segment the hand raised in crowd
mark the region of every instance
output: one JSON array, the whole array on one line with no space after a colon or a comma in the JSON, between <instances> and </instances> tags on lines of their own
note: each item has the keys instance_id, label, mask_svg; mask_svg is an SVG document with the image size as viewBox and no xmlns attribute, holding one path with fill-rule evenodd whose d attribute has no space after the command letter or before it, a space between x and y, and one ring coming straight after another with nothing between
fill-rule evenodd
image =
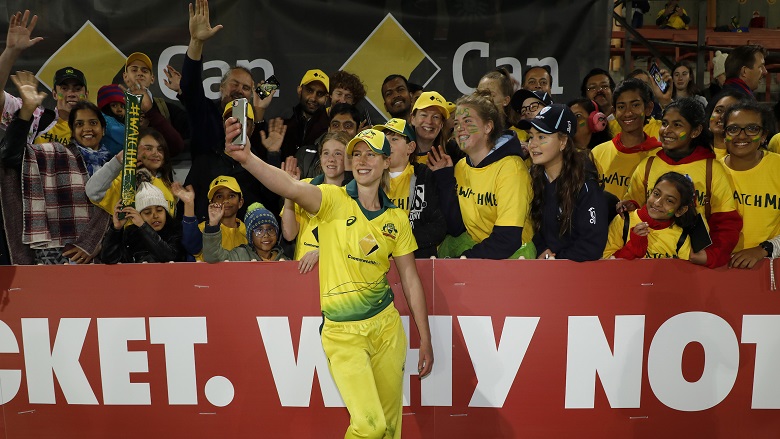
<instances>
[{"instance_id":1,"label":"hand raised in crowd","mask_svg":"<svg viewBox=\"0 0 780 439\"><path fill-rule=\"evenodd\" d=\"M18 71L15 75L11 75L11 80L18 89L20 97L23 101L22 108L26 108L32 111L36 108L41 105L47 94L43 92L38 92L37 88L38 84L38 81L32 73L27 71Z\"/></svg>"},{"instance_id":2,"label":"hand raised in crowd","mask_svg":"<svg viewBox=\"0 0 780 439\"><path fill-rule=\"evenodd\" d=\"M295 180L300 180L301 174L300 169L297 164L297 158L293 156L288 156L285 160L281 165L281 169L283 170Z\"/></svg>"},{"instance_id":3,"label":"hand raised in crowd","mask_svg":"<svg viewBox=\"0 0 780 439\"><path fill-rule=\"evenodd\" d=\"M191 2L188 6L189 10L189 29L191 39L197 40L203 42L214 36L224 26L220 25L212 27L210 24L209 9L207 0L196 0L195 7Z\"/></svg>"},{"instance_id":4,"label":"hand raised in crowd","mask_svg":"<svg viewBox=\"0 0 780 439\"><path fill-rule=\"evenodd\" d=\"M25 10L23 14L21 12L17 12L10 17L10 19L6 42L6 49L18 52L25 50L43 40L42 37L31 38L31 34L35 27L38 19L38 15L34 15L30 21L30 10Z\"/></svg>"},{"instance_id":5,"label":"hand raised in crowd","mask_svg":"<svg viewBox=\"0 0 780 439\"><path fill-rule=\"evenodd\" d=\"M166 87L178 94L181 92L180 82L181 80L181 73L174 69L171 65L167 65L163 71L166 77L163 81Z\"/></svg>"},{"instance_id":6,"label":"hand raised in crowd","mask_svg":"<svg viewBox=\"0 0 780 439\"><path fill-rule=\"evenodd\" d=\"M269 94L269 96L261 99L259 95L255 92L253 92L253 101L252 105L256 108L263 109L263 110L267 109L270 105L273 99L274 93ZM265 83L265 81L261 81L257 83L256 88Z\"/></svg>"},{"instance_id":7,"label":"hand raised in crowd","mask_svg":"<svg viewBox=\"0 0 780 439\"><path fill-rule=\"evenodd\" d=\"M171 193L186 205L194 203L195 197L195 193L192 185L187 185L185 188L180 182L173 182L171 186Z\"/></svg>"},{"instance_id":8,"label":"hand raised in crowd","mask_svg":"<svg viewBox=\"0 0 780 439\"><path fill-rule=\"evenodd\" d=\"M230 117L224 121L226 138L225 139L225 153L238 162L242 164L246 162L253 154L251 152L251 142L248 138L246 145L235 145L231 142L241 131L241 125L236 118Z\"/></svg>"},{"instance_id":9,"label":"hand raised in crowd","mask_svg":"<svg viewBox=\"0 0 780 439\"><path fill-rule=\"evenodd\" d=\"M90 264L94 257L82 249L76 246L70 246L72 247L62 252L62 256L69 258L73 262L79 264ZM96 254L100 252L98 251Z\"/></svg>"},{"instance_id":10,"label":"hand raised in crowd","mask_svg":"<svg viewBox=\"0 0 780 439\"><path fill-rule=\"evenodd\" d=\"M148 89L144 87L139 83L134 81L127 87L121 84L117 85L124 91L133 94L138 95L142 95L140 107L142 112L147 112L151 110L153 103L151 94Z\"/></svg>"},{"instance_id":11,"label":"hand raised in crowd","mask_svg":"<svg viewBox=\"0 0 780 439\"><path fill-rule=\"evenodd\" d=\"M128 206L129 207L124 207L121 211L125 213L125 218L130 220L134 225L138 227L142 227L145 222L138 211L134 207Z\"/></svg>"},{"instance_id":12,"label":"hand raised in crowd","mask_svg":"<svg viewBox=\"0 0 780 439\"><path fill-rule=\"evenodd\" d=\"M319 249L305 253L301 258L298 265L299 273L304 274L312 271L318 262L319 258Z\"/></svg>"},{"instance_id":13,"label":"hand raised in crowd","mask_svg":"<svg viewBox=\"0 0 780 439\"><path fill-rule=\"evenodd\" d=\"M734 268L744 268L751 269L759 261L765 257L772 256L770 255L766 255L766 252L761 246L745 249L731 255L729 267Z\"/></svg>"},{"instance_id":14,"label":"hand raised in crowd","mask_svg":"<svg viewBox=\"0 0 780 439\"><path fill-rule=\"evenodd\" d=\"M112 221L114 230L121 230L129 219L126 215L124 220L119 220L119 215L123 210L122 201L119 201L116 205L114 211L112 215Z\"/></svg>"},{"instance_id":15,"label":"hand raised in crowd","mask_svg":"<svg viewBox=\"0 0 780 439\"><path fill-rule=\"evenodd\" d=\"M264 147L270 152L275 152L280 151L286 133L287 127L281 118L276 118L268 121L268 133L261 131L261 140Z\"/></svg>"},{"instance_id":16,"label":"hand raised in crowd","mask_svg":"<svg viewBox=\"0 0 780 439\"><path fill-rule=\"evenodd\" d=\"M210 203L208 206L209 225L214 226L219 225L224 215L224 207L222 203Z\"/></svg>"},{"instance_id":17,"label":"hand raised in crowd","mask_svg":"<svg viewBox=\"0 0 780 439\"><path fill-rule=\"evenodd\" d=\"M650 81L652 90L655 97L658 102L664 107L669 104L672 100L673 88L672 81L672 77L668 70L664 69L660 69L660 73L663 81L668 85L666 92L662 92L658 85L657 85L655 81Z\"/></svg>"},{"instance_id":18,"label":"hand raised in crowd","mask_svg":"<svg viewBox=\"0 0 780 439\"><path fill-rule=\"evenodd\" d=\"M453 162L451 158L445 151L443 147L434 145L431 149L428 154L428 166L431 171L436 171L444 168L453 166Z\"/></svg>"}]
</instances>

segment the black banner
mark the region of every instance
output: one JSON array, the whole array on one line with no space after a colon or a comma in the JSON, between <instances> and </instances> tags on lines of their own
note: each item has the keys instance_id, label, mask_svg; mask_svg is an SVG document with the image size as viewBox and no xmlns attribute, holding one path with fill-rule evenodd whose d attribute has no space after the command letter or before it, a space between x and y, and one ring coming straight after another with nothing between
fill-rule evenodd
<instances>
[{"instance_id":1,"label":"black banner","mask_svg":"<svg viewBox=\"0 0 780 439\"><path fill-rule=\"evenodd\" d=\"M578 96L581 77L593 67L607 68L611 1L600 0L512 2L493 0L403 0L376 2L302 0L283 2L240 0L214 0L210 2L211 24L225 27L205 44L204 86L211 97L217 98L220 75L232 64L249 65L257 81L274 73L282 85L267 116L286 114L297 101L297 87L305 71L316 67L330 74L342 68L360 76L368 90L364 107L384 111L379 91L383 79L390 74L399 73L452 101L471 91L485 71L506 64L519 81L528 65L549 65L553 73L552 96L559 103ZM36 73L42 83L50 88L54 71L68 64L82 70L87 77L91 100L95 101L99 87L120 78L126 56L135 51L145 52L155 64L153 94L175 100L175 94L163 85L163 69L167 63L179 70L189 39L187 2L174 1L149 2L9 0L3 9L2 28L8 30L8 17L17 10L29 9L40 18L32 36L42 36L45 40L24 52L11 71L26 69Z\"/></svg>"}]
</instances>

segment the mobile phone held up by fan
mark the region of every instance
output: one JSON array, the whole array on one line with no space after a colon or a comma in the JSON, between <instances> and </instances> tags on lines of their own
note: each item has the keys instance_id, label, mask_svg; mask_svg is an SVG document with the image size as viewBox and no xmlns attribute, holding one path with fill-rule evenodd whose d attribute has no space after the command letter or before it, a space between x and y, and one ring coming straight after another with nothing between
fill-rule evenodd
<instances>
[{"instance_id":1,"label":"mobile phone held up by fan","mask_svg":"<svg viewBox=\"0 0 780 439\"><path fill-rule=\"evenodd\" d=\"M246 145L247 141L247 114L248 100L245 98L241 98L233 101L232 113L232 117L236 119L241 125L241 130L238 136L235 137L232 142L233 145Z\"/></svg>"},{"instance_id":2,"label":"mobile phone held up by fan","mask_svg":"<svg viewBox=\"0 0 780 439\"><path fill-rule=\"evenodd\" d=\"M659 68L656 63L652 63L649 72L655 82L661 91L662 93L666 93L669 86L668 82L663 81L661 73Z\"/></svg>"},{"instance_id":3,"label":"mobile phone held up by fan","mask_svg":"<svg viewBox=\"0 0 780 439\"><path fill-rule=\"evenodd\" d=\"M272 94L279 88L280 84L273 74L265 81L261 84L257 86L255 90L260 99L264 99Z\"/></svg>"}]
</instances>

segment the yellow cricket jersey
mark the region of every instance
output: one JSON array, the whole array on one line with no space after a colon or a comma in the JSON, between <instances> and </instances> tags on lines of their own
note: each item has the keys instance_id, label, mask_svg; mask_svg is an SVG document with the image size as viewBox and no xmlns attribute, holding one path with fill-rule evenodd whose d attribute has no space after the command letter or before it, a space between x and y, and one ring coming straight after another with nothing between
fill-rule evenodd
<instances>
[{"instance_id":1,"label":"yellow cricket jersey","mask_svg":"<svg viewBox=\"0 0 780 439\"><path fill-rule=\"evenodd\" d=\"M427 166L428 161L428 157L427 153L423 154L417 154L416 157L416 162L422 164L426 164Z\"/></svg>"},{"instance_id":2,"label":"yellow cricket jersey","mask_svg":"<svg viewBox=\"0 0 780 439\"><path fill-rule=\"evenodd\" d=\"M95 204L107 212L113 215L114 208L121 198L121 182L122 178L121 173L112 182L110 186L107 190L103 198L100 202L94 203ZM152 177L152 184L161 190L168 204L167 209L171 217L175 218L175 209L176 203L175 198L169 187L166 186L162 179L156 177Z\"/></svg>"},{"instance_id":3,"label":"yellow cricket jersey","mask_svg":"<svg viewBox=\"0 0 780 439\"><path fill-rule=\"evenodd\" d=\"M725 156L728 155L727 149L725 148L713 148L715 155L717 160L722 161Z\"/></svg>"},{"instance_id":4,"label":"yellow cricket jersey","mask_svg":"<svg viewBox=\"0 0 780 439\"><path fill-rule=\"evenodd\" d=\"M34 139L34 143L37 144L56 142L65 145L69 144L71 140L71 131L66 120L60 118L52 128L46 132L41 134Z\"/></svg>"},{"instance_id":5,"label":"yellow cricket jersey","mask_svg":"<svg viewBox=\"0 0 780 439\"><path fill-rule=\"evenodd\" d=\"M383 207L378 211L365 211L358 201L357 184L354 180L343 187L328 185L319 185L322 195L322 204L315 216L319 221L320 255L319 269L321 310L324 316L333 321L349 321L364 320L377 314L392 303L394 296L386 276L390 266L389 257L412 254L417 248L408 217L403 211L395 207L380 188L379 193Z\"/></svg>"},{"instance_id":6,"label":"yellow cricket jersey","mask_svg":"<svg viewBox=\"0 0 780 439\"><path fill-rule=\"evenodd\" d=\"M777 134L776 134L771 138L767 148L769 151L780 154L780 133L779 133Z\"/></svg>"},{"instance_id":7,"label":"yellow cricket jersey","mask_svg":"<svg viewBox=\"0 0 780 439\"><path fill-rule=\"evenodd\" d=\"M687 236L678 253L677 246L684 229L675 224L663 229L649 229L647 250L644 258L673 258L689 260L691 251L690 238ZM624 247L625 243L623 240L624 220L624 216L618 215L611 222L609 228L607 244L602 257L605 259L610 257L617 251ZM629 212L629 231L638 224L643 221L638 215L637 210ZM630 241L631 236L630 231L627 238Z\"/></svg>"},{"instance_id":8,"label":"yellow cricket jersey","mask_svg":"<svg viewBox=\"0 0 780 439\"><path fill-rule=\"evenodd\" d=\"M731 176L735 187L733 196L739 212L743 220L743 225L739 240L734 252L744 249L756 247L762 242L780 235L780 191L780 155L767 151L757 166L745 171L735 171L727 166L723 166Z\"/></svg>"},{"instance_id":9,"label":"yellow cricket jersey","mask_svg":"<svg viewBox=\"0 0 780 439\"><path fill-rule=\"evenodd\" d=\"M522 142L526 142L528 139L528 135L527 131L511 126L510 129L516 133L518 139Z\"/></svg>"},{"instance_id":10,"label":"yellow cricket jersey","mask_svg":"<svg viewBox=\"0 0 780 439\"><path fill-rule=\"evenodd\" d=\"M639 149L634 152L622 151L615 145L614 139L596 146L592 151L593 159L598 171L599 182L604 184L604 190L614 195L621 200L626 193L630 179L640 161L647 157L655 155L660 147L648 150L643 150ZM648 137L647 139L657 143L657 139ZM616 139L621 138L616 135Z\"/></svg>"},{"instance_id":11,"label":"yellow cricket jersey","mask_svg":"<svg viewBox=\"0 0 780 439\"><path fill-rule=\"evenodd\" d=\"M411 179L414 174L414 168L411 164L407 164L406 168L401 173L401 174L390 180L390 187L387 195L396 207L397 207L404 211L408 217L410 210L410 187Z\"/></svg>"},{"instance_id":12,"label":"yellow cricket jersey","mask_svg":"<svg viewBox=\"0 0 780 439\"><path fill-rule=\"evenodd\" d=\"M227 250L231 250L241 245L248 243L246 235L246 226L241 220L237 219L238 227L228 227L223 224L220 225L222 240L222 247ZM204 261L202 251L194 256L197 261ZM199 223L198 227L201 233L203 233L206 223L206 221Z\"/></svg>"},{"instance_id":13,"label":"yellow cricket jersey","mask_svg":"<svg viewBox=\"0 0 780 439\"><path fill-rule=\"evenodd\" d=\"M643 130L647 135L659 139L659 132L661 125L661 121L654 118L650 117L648 123L644 125ZM619 122L615 119L609 120L609 126L610 132L613 137L622 132L622 128L620 127Z\"/></svg>"},{"instance_id":14,"label":"yellow cricket jersey","mask_svg":"<svg viewBox=\"0 0 780 439\"><path fill-rule=\"evenodd\" d=\"M298 234L296 240L294 259L299 260L305 254L311 251L319 248L318 233L317 226L318 222L317 218L311 216L296 203L295 206L295 216L299 226ZM320 175L312 179L303 179L302 181L317 185L321 184L324 180L324 175Z\"/></svg>"},{"instance_id":15,"label":"yellow cricket jersey","mask_svg":"<svg viewBox=\"0 0 780 439\"><path fill-rule=\"evenodd\" d=\"M524 227L529 213L530 202L533 197L529 171L519 156L507 156L484 167L476 168L468 165L465 158L460 160L455 166L454 171L457 187L458 200L463 221L469 235L476 243L480 243L492 233L494 226L503 226Z\"/></svg>"},{"instance_id":16,"label":"yellow cricket jersey","mask_svg":"<svg viewBox=\"0 0 780 439\"><path fill-rule=\"evenodd\" d=\"M666 162L659 156L654 159L650 172L646 189L643 182L648 158L643 159L637 167L631 178L627 192L623 199L634 200L640 205L645 205L650 191L659 177L667 172L675 172L689 176L694 183L696 194L697 211L703 215L706 213L703 203L705 194L710 196L711 213L736 211L737 207L733 195L734 189L723 163L713 159L711 187L712 193L706 194L706 160L697 160L690 163L677 164L673 165Z\"/></svg>"}]
</instances>

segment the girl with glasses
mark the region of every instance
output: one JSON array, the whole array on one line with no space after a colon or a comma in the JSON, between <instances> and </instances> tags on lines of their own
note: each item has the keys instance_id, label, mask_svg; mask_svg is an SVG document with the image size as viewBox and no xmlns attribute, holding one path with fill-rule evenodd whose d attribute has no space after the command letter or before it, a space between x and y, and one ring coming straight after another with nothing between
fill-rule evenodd
<instances>
[{"instance_id":1,"label":"girl with glasses","mask_svg":"<svg viewBox=\"0 0 780 439\"><path fill-rule=\"evenodd\" d=\"M754 101L743 101L730 107L723 116L725 139L728 154L722 160L735 185L738 210L743 220L743 227L729 265L736 268L751 268L764 257L778 257L780 250L780 210L774 196L780 193L780 155L766 151L766 142L776 130L773 114Z\"/></svg>"},{"instance_id":2,"label":"girl with glasses","mask_svg":"<svg viewBox=\"0 0 780 439\"><path fill-rule=\"evenodd\" d=\"M280 231L276 217L260 203L254 203L248 207L244 220L246 227L247 240L248 244L242 244L230 250L225 249L222 245L221 227L206 225L203 235L203 257L206 262L213 263L227 260L232 261L278 261L287 260L281 248L278 244ZM217 203L211 203L208 208L210 224L219 224L224 213L224 209Z\"/></svg>"}]
</instances>

